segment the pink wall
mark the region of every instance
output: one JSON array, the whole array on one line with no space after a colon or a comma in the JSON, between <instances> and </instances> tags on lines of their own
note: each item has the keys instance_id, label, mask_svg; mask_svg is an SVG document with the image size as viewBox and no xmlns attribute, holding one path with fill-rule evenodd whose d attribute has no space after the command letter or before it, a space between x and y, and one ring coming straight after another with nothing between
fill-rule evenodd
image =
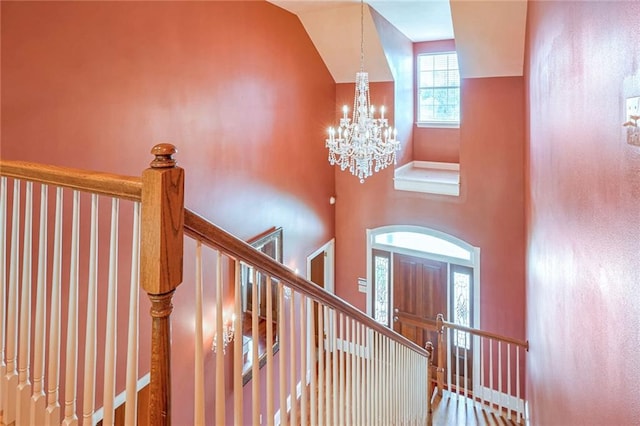
<instances>
[{"instance_id":1,"label":"pink wall","mask_svg":"<svg viewBox=\"0 0 640 426\"><path fill-rule=\"evenodd\" d=\"M458 163L460 156L460 129L456 128L436 128L418 127L414 124L413 147L413 160ZM414 55L426 53L434 53L455 51L455 44L454 40L443 40L439 41L414 43ZM416 78L415 83L417 88L418 82L418 75L415 73ZM414 121L417 122L417 109L416 107ZM418 101L416 97L416 106Z\"/></svg>"},{"instance_id":2,"label":"pink wall","mask_svg":"<svg viewBox=\"0 0 640 426\"><path fill-rule=\"evenodd\" d=\"M346 172L336 171L336 219L337 293L362 309L366 307L365 295L357 290L357 277L366 277L366 229L395 224L420 225L448 233L481 248L481 324L484 329L523 339L525 334L524 261L524 177L523 166L524 144L524 87L522 78L493 78L463 80L463 121L461 129L461 196L457 198L393 190L393 169L387 169L370 178L363 184ZM348 85L337 85L337 100L347 95L353 88ZM372 96L383 96L382 92L372 92Z\"/></svg>"},{"instance_id":3,"label":"pink wall","mask_svg":"<svg viewBox=\"0 0 640 426\"><path fill-rule=\"evenodd\" d=\"M284 262L306 274L306 256L334 236L334 208L327 202L334 193L334 171L326 162L325 129L334 116L336 85L296 16L265 2L2 2L2 158L25 160L134 175L139 175L152 159L148 152L155 143L169 141L178 146L177 161L186 171L186 205L245 240L275 226L284 227ZM178 336L191 334L192 286L183 283L174 300L174 348L186 348ZM183 372L174 371L174 420L189 424L193 388L182 382ZM174 365L192 370L192 351L176 349L173 355ZM185 264L185 273L189 276L191 268Z\"/></svg>"},{"instance_id":4,"label":"pink wall","mask_svg":"<svg viewBox=\"0 0 640 426\"><path fill-rule=\"evenodd\" d=\"M528 170L527 203L527 332L531 347L528 365L528 394L533 425L607 425L640 424L640 307L638 291L640 240L640 148L626 144L623 126L625 97L640 96L640 30L640 2L543 2L531 1L528 8L527 75Z\"/></svg>"}]
</instances>

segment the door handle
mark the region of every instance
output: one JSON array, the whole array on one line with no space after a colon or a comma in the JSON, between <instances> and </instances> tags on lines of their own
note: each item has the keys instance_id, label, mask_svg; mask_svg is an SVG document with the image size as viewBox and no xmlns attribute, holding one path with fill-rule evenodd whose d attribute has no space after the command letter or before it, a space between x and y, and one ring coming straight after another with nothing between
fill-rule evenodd
<instances>
[{"instance_id":1,"label":"door handle","mask_svg":"<svg viewBox=\"0 0 640 426\"><path fill-rule=\"evenodd\" d=\"M393 319L394 322L398 322L399 320L398 316L394 316Z\"/></svg>"}]
</instances>

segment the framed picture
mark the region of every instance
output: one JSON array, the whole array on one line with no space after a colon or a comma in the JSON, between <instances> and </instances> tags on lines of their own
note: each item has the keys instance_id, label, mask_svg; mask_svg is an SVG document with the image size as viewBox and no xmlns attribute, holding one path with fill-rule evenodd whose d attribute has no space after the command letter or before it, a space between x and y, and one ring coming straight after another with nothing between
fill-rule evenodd
<instances>
[{"instance_id":1,"label":"framed picture","mask_svg":"<svg viewBox=\"0 0 640 426\"><path fill-rule=\"evenodd\" d=\"M278 331L277 322L279 309L278 298L278 283L275 279L271 281L271 291L268 291L267 278L264 274L247 265L242 264L241 271L242 304L243 308L243 353L245 361L243 368L243 382L247 383L252 377L252 367L251 354L254 344L258 344L260 368L266 363L266 330L269 326L273 328L274 343L273 352L278 352ZM272 229L249 241L253 247L281 263L283 259L283 232L281 227ZM256 309L259 320L259 335L258 342L253 342L252 316ZM271 324L267 323L267 299L271 298L272 313ZM257 297L255 302L253 299L253 282L257 282Z\"/></svg>"}]
</instances>

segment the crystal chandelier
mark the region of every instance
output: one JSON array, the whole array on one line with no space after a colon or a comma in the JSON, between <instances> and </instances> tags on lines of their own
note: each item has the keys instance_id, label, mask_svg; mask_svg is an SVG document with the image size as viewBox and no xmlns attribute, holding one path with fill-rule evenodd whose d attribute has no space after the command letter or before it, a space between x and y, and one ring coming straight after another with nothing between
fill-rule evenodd
<instances>
[{"instance_id":1,"label":"crystal chandelier","mask_svg":"<svg viewBox=\"0 0 640 426\"><path fill-rule=\"evenodd\" d=\"M348 118L348 106L343 106L343 116L337 129L329 128L329 136L326 140L326 146L329 150L329 161L331 165L338 164L343 171L348 168L351 173L359 178L361 183L375 172L380 171L396 161L396 152L400 147L400 142L396 139L397 130L392 128L384 117L385 109L383 105L380 109L380 118L374 118L375 108L370 105L368 73L364 71L364 44L363 15L364 1L361 0L361 34L360 57L360 72L356 72L355 93L352 119Z\"/></svg>"}]
</instances>

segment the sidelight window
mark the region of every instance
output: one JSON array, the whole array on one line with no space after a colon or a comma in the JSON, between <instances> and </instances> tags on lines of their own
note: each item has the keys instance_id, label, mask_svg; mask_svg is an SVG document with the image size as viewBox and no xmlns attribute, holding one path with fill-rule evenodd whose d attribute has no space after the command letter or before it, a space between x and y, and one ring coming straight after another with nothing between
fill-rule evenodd
<instances>
[{"instance_id":1,"label":"sidelight window","mask_svg":"<svg viewBox=\"0 0 640 426\"><path fill-rule=\"evenodd\" d=\"M451 265L451 279L453 296L451 309L453 322L457 324L469 327L471 326L472 312L472 272L471 268L465 267L458 265ZM469 333L454 330L454 342L456 346L467 350L471 348L471 338Z\"/></svg>"},{"instance_id":2,"label":"sidelight window","mask_svg":"<svg viewBox=\"0 0 640 426\"><path fill-rule=\"evenodd\" d=\"M374 286L373 290L374 306L374 319L385 326L389 326L389 310L390 298L389 289L391 268L390 267L390 253L378 250L374 250L373 263L374 272L373 270Z\"/></svg>"}]
</instances>

